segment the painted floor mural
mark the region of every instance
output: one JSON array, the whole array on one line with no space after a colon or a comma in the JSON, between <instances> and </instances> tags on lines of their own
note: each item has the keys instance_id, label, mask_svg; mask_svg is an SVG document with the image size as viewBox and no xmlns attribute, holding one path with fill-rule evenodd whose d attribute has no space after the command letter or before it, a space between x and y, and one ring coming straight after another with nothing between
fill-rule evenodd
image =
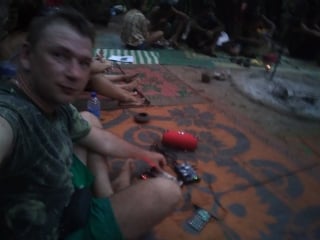
<instances>
[{"instance_id":1,"label":"painted floor mural","mask_svg":"<svg viewBox=\"0 0 320 240\"><path fill-rule=\"evenodd\" d=\"M167 130L175 130L184 131L192 134L198 138L198 146L196 150L191 152L174 149L167 149L170 153L175 154L179 160L186 161L194 166L201 179L199 183L183 186L183 200L173 215L168 218L155 228L145 239L165 240L180 239L280 239L320 239L320 197L317 191L320 180L317 164L318 158L303 153L289 154L283 146L267 136L260 130L249 123L220 110L214 105L207 103L199 104L168 106L153 106L140 109L123 109L104 112L103 117L104 127L114 133L137 145L147 148L152 144L161 142L162 134ZM198 205L211 213L215 218L199 233L192 229L186 222L194 212L194 205ZM134 123L133 117L136 113L142 111L148 112L150 116L150 122L143 124ZM137 166L137 169L142 169L146 166ZM171 169L167 169L170 173L175 174Z\"/></svg>"}]
</instances>

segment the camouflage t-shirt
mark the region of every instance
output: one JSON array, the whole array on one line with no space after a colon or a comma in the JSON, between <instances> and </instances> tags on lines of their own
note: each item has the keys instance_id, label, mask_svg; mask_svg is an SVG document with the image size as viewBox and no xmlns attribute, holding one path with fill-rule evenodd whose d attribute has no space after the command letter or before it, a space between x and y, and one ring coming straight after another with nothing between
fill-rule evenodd
<instances>
[{"instance_id":1,"label":"camouflage t-shirt","mask_svg":"<svg viewBox=\"0 0 320 240\"><path fill-rule=\"evenodd\" d=\"M90 127L75 108L71 105L66 105L57 109L54 115L47 116L23 94L12 85L0 87L0 116L6 119L13 129L14 141L14 147L11 156L3 161L0 167L0 227L1 239L51 239L57 239L59 234L59 224L64 208L68 203L73 190L70 168L72 160L73 142L89 133Z\"/></svg>"}]
</instances>

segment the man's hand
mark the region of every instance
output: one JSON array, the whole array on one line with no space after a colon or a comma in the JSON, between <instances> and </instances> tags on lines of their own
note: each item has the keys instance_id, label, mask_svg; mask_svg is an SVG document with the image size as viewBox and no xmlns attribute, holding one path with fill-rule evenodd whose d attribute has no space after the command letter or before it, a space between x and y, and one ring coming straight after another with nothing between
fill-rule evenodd
<instances>
[{"instance_id":1,"label":"man's hand","mask_svg":"<svg viewBox=\"0 0 320 240\"><path fill-rule=\"evenodd\" d=\"M158 170L162 171L162 169L167 163L165 157L161 154L157 152L148 151L143 160L148 163L151 167L156 167Z\"/></svg>"}]
</instances>

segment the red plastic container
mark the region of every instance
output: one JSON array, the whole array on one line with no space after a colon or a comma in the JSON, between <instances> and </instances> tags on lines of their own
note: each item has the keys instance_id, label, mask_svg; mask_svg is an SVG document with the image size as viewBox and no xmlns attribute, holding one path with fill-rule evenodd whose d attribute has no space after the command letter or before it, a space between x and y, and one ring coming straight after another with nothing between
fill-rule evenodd
<instances>
[{"instance_id":1,"label":"red plastic container","mask_svg":"<svg viewBox=\"0 0 320 240\"><path fill-rule=\"evenodd\" d=\"M162 143L165 145L176 148L193 151L197 148L198 140L196 137L189 133L187 133L183 131L175 131L169 130L164 133L163 134L162 139Z\"/></svg>"}]
</instances>

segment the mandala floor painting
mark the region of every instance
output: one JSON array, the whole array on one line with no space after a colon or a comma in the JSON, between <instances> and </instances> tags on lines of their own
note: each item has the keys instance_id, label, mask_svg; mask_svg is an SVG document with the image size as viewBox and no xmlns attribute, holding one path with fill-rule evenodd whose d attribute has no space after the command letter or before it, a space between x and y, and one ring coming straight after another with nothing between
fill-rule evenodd
<instances>
[{"instance_id":1,"label":"mandala floor painting","mask_svg":"<svg viewBox=\"0 0 320 240\"><path fill-rule=\"evenodd\" d=\"M116 34L102 35L94 53L107 59L111 56L133 56L133 64L121 63L115 64L115 74L132 73L140 72L140 85L136 88L150 104L138 107L120 106L116 100L102 98L102 120L104 128L143 148L149 149L152 144L160 144L163 133L167 130L187 131L198 138L198 148L194 151L184 151L176 149L165 148L168 154L177 156L178 160L187 162L194 166L201 179L198 183L182 186L183 198L173 213L140 240L320 240L320 194L319 190L320 176L320 125L307 123L276 114L237 92L232 80L239 77L239 71L249 73L253 70L264 70L264 63L250 60L251 67L241 66L246 59L240 56L236 58L217 51L217 57L210 57L184 49L172 50L128 51L120 44L119 31L122 22L121 15L116 15L110 20L117 20L107 27L113 27ZM319 79L319 66L311 63L290 58L283 55L276 71L297 74L297 82L305 82L298 74L305 73L314 75ZM214 216L201 232L197 232L187 223L195 212L194 204L205 209ZM212 73L231 72L230 79L219 81L212 79L210 83L200 82L203 71ZM148 123L140 124L134 121L135 114L143 112L148 113L151 119ZM111 160L111 177L116 177L124 162ZM134 174L137 176L149 167L142 161L136 161ZM87 97L85 96L76 101L84 110ZM245 76L241 82L245 86L252 86ZM166 166L167 171L174 175L174 171Z\"/></svg>"},{"instance_id":2,"label":"mandala floor painting","mask_svg":"<svg viewBox=\"0 0 320 240\"><path fill-rule=\"evenodd\" d=\"M179 160L187 161L195 166L201 179L199 183L183 186L183 199L173 215L169 217L154 229L145 239L169 240L174 239L244 239L320 239L320 215L319 194L314 191L319 184L320 178L313 173L313 167L319 159L302 154L291 155L287 153L280 143L261 137L261 131L253 126L249 129L238 120L232 118L208 102L198 104L184 104L172 106L155 106L138 109L121 109L103 113L103 122L105 128L133 143L148 149L152 143L159 143L165 130L181 130L191 133L199 139L198 148L193 152L171 149L177 156ZM215 216L218 220L212 219L200 233L193 230L187 223L194 211L194 204L204 208ZM147 112L150 116L150 122L143 124L134 123L133 117L136 113L143 111Z\"/></svg>"}]
</instances>

